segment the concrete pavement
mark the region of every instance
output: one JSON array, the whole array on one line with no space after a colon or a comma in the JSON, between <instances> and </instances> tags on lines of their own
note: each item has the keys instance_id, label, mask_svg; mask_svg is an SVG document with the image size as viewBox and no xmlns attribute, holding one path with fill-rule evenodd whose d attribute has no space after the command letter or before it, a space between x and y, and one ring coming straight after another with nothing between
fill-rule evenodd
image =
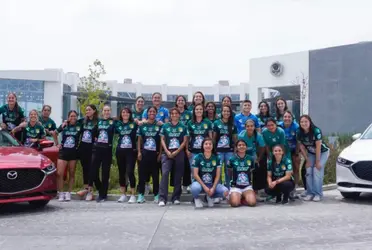
<instances>
[{"instance_id":1,"label":"concrete pavement","mask_svg":"<svg viewBox=\"0 0 372 250\"><path fill-rule=\"evenodd\" d=\"M18 250L29 249L47 250L56 249L111 249L255 249L372 249L372 197L364 196L355 201L345 201L336 190L325 191L326 199L319 203L297 201L287 206L277 205L270 203L262 203L254 208L243 207L234 209L225 204L209 209L195 210L191 204L185 202L179 206L170 205L163 208L151 203L143 204L119 204L115 202L107 202L98 204L94 202L75 201L61 203L53 200L45 210L32 210L25 204L7 206L0 210L0 250L14 249Z\"/></svg>"}]
</instances>

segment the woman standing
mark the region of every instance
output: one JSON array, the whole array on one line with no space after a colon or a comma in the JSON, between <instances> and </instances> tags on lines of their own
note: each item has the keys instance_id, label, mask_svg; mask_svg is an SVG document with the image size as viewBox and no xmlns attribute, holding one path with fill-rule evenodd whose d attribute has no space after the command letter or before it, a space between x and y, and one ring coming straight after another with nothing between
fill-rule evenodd
<instances>
[{"instance_id":1,"label":"woman standing","mask_svg":"<svg viewBox=\"0 0 372 250\"><path fill-rule=\"evenodd\" d=\"M182 122L185 126L188 122L192 117L192 111L189 111L187 107L187 102L185 97L181 95L179 95L178 97L177 95L175 102L175 106L180 112L180 122Z\"/></svg>"},{"instance_id":2,"label":"woman standing","mask_svg":"<svg viewBox=\"0 0 372 250\"><path fill-rule=\"evenodd\" d=\"M157 110L156 119L158 127L159 126L161 126L169 121L169 113L168 109L162 106L162 96L159 92L155 92L152 96L152 101L153 105ZM143 118L142 116L143 122L146 122L148 119L148 109L146 109L143 113Z\"/></svg>"},{"instance_id":3,"label":"woman standing","mask_svg":"<svg viewBox=\"0 0 372 250\"><path fill-rule=\"evenodd\" d=\"M176 107L171 109L171 122L163 125L160 132L161 144L163 149L163 153L161 157L162 165L162 176L160 186L160 199L159 206L165 206L167 202L168 196L168 186L169 174L172 169L174 169L174 188L172 196L172 200L173 204L178 205L180 204L180 198L182 191L181 186L181 182L184 172L184 162L185 154L184 149L187 144L187 135L188 137L187 129L185 125L179 121L180 116L180 112Z\"/></svg>"},{"instance_id":4,"label":"woman standing","mask_svg":"<svg viewBox=\"0 0 372 250\"><path fill-rule=\"evenodd\" d=\"M160 160L162 149L160 145L160 132L161 126L159 126L156 120L157 111L156 107L152 106L147 109L148 114L148 118L146 122L139 127L137 132L138 140L137 146L138 152L138 160L140 161L139 170L139 194L137 200L138 203L142 203L145 202L144 194L145 190L145 183L148 177L148 176L152 175L153 185L154 202L157 203L159 202L159 170L158 163Z\"/></svg>"},{"instance_id":5,"label":"woman standing","mask_svg":"<svg viewBox=\"0 0 372 250\"><path fill-rule=\"evenodd\" d=\"M217 111L216 111L217 109L216 104L213 102L207 102L206 106L206 110L205 114L206 113L205 117L210 121L213 125L214 121L218 119Z\"/></svg>"},{"instance_id":6,"label":"woman standing","mask_svg":"<svg viewBox=\"0 0 372 250\"><path fill-rule=\"evenodd\" d=\"M291 160L285 157L285 153L283 148L280 144L273 147L273 154L268 164L268 175L267 177L268 187L267 191L270 196L276 196L276 203L288 204L289 194L294 188L294 183L292 173L293 173Z\"/></svg>"},{"instance_id":7,"label":"woman standing","mask_svg":"<svg viewBox=\"0 0 372 250\"><path fill-rule=\"evenodd\" d=\"M191 192L195 202L195 208L202 208L203 204L199 196L202 192L206 193L207 202L209 207L214 207L214 198L222 198L227 197L229 192L227 188L221 184L219 184L220 180L221 172L221 166L222 164L220 158L216 153L214 148L212 138L205 138L202 143L202 152L195 156L192 162L193 176L194 180L191 186Z\"/></svg>"},{"instance_id":8,"label":"woman standing","mask_svg":"<svg viewBox=\"0 0 372 250\"><path fill-rule=\"evenodd\" d=\"M323 189L322 189L324 174L324 169L330 153L329 149L326 145L322 140L322 134L320 129L314 125L311 119L308 115L302 115L300 118L300 127L297 133L297 140L299 144L300 149L305 159L306 163L306 183L307 187L306 194L307 194L304 200L309 201L311 200L316 201L320 201L323 196Z\"/></svg>"},{"instance_id":9,"label":"woman standing","mask_svg":"<svg viewBox=\"0 0 372 250\"><path fill-rule=\"evenodd\" d=\"M283 129L279 127L278 128L276 121L272 118L268 118L265 125L267 128L262 133L266 146L266 153L268 157L268 159L271 159L273 147L277 145L283 145L284 147L285 153L288 159L291 159L290 149L289 149L287 141L285 137L285 133Z\"/></svg>"},{"instance_id":10,"label":"woman standing","mask_svg":"<svg viewBox=\"0 0 372 250\"><path fill-rule=\"evenodd\" d=\"M95 139L92 152L93 153L92 160L89 183L89 191L92 192L93 182L99 178L99 171L102 167L102 185L98 187L99 195L96 200L98 202L102 202L107 199L107 195L109 184L110 171L111 167L112 159L112 146L113 138L115 127L114 121L111 117L111 107L106 104L103 108L102 117L98 122L96 132L93 136Z\"/></svg>"},{"instance_id":11,"label":"woman standing","mask_svg":"<svg viewBox=\"0 0 372 250\"><path fill-rule=\"evenodd\" d=\"M127 187L127 176L128 174L131 191L131 195L128 203L136 203L135 191L136 183L134 171L135 167L137 155L135 150L136 148L136 137L137 125L134 120L132 115L132 111L128 108L124 107L120 112L120 120L115 122L115 133L119 134L118 138L116 150L116 156L119 172L119 177L120 191L122 194L118 200L118 202L125 202L128 200L126 195Z\"/></svg>"},{"instance_id":12,"label":"woman standing","mask_svg":"<svg viewBox=\"0 0 372 250\"><path fill-rule=\"evenodd\" d=\"M256 197L254 192L252 188L250 179L251 173L254 167L254 160L247 152L247 145L245 141L241 139L239 139L236 144L237 153L233 155L233 157L229 159L227 167L229 171L228 172L231 179L231 185L229 202L232 207L237 207L241 205L241 203L246 204L249 206L256 206Z\"/></svg>"},{"instance_id":13,"label":"woman standing","mask_svg":"<svg viewBox=\"0 0 372 250\"><path fill-rule=\"evenodd\" d=\"M288 110L288 106L286 100L284 98L280 97L278 98L277 99L275 105L276 110L275 115L276 121L279 122L283 120L284 112Z\"/></svg>"},{"instance_id":14,"label":"woman standing","mask_svg":"<svg viewBox=\"0 0 372 250\"><path fill-rule=\"evenodd\" d=\"M200 104L202 104L204 108L205 104L205 99L204 94L200 91L196 91L198 92L195 92L192 99L192 103L188 108L189 111L192 111L194 109L195 105Z\"/></svg>"},{"instance_id":15,"label":"woman standing","mask_svg":"<svg viewBox=\"0 0 372 250\"><path fill-rule=\"evenodd\" d=\"M230 106L223 106L222 111L222 118L214 122L213 129L213 138L217 145L216 150L221 160L224 165L225 177L225 185L228 189L230 186L230 181L229 177L227 173L226 167L229 160L232 156L234 151L234 146L237 139L237 129L234 123L233 114Z\"/></svg>"},{"instance_id":16,"label":"woman standing","mask_svg":"<svg viewBox=\"0 0 372 250\"><path fill-rule=\"evenodd\" d=\"M142 116L143 116L145 100L144 97L140 96L136 97L135 108L132 113L133 119L135 123L139 126L142 124Z\"/></svg>"},{"instance_id":17,"label":"woman standing","mask_svg":"<svg viewBox=\"0 0 372 250\"><path fill-rule=\"evenodd\" d=\"M23 122L12 130L13 135L21 132L22 143L26 146L29 147L38 147L38 143L42 140L45 139L45 131L43 126L39 123L38 118L38 114L37 110L34 109L29 112L29 122Z\"/></svg>"},{"instance_id":18,"label":"woman standing","mask_svg":"<svg viewBox=\"0 0 372 250\"><path fill-rule=\"evenodd\" d=\"M229 106L231 109L232 111L232 100L230 96L224 96L222 99L221 103L221 107L225 106ZM222 107L221 109L221 113L217 116L220 118L222 118ZM236 116L235 112L232 112L233 119L234 117L235 119L235 114Z\"/></svg>"},{"instance_id":19,"label":"woman standing","mask_svg":"<svg viewBox=\"0 0 372 250\"><path fill-rule=\"evenodd\" d=\"M89 182L91 169L92 157L92 153L94 140L94 136L96 133L98 121L98 112L96 106L92 104L88 104L85 109L85 117L78 120L78 123L81 127L81 134L80 143L78 147L78 157L80 161L82 167L83 177L84 189L76 193L81 197L86 199L86 201L90 201L94 199L92 192L88 192ZM95 179L95 185L97 189L102 185L97 175Z\"/></svg>"},{"instance_id":20,"label":"woman standing","mask_svg":"<svg viewBox=\"0 0 372 250\"><path fill-rule=\"evenodd\" d=\"M268 118L271 118L270 108L269 104L265 101L261 101L259 104L258 109L259 107L259 114L256 115L258 119L260 128L262 132L263 128L265 128L265 124Z\"/></svg>"},{"instance_id":21,"label":"woman standing","mask_svg":"<svg viewBox=\"0 0 372 250\"><path fill-rule=\"evenodd\" d=\"M298 185L299 179L299 162L300 160L298 156L296 133L299 127L297 123L293 118L293 114L288 110L284 112L284 113L282 122L279 122L279 126L284 130L287 143L290 151L292 164L293 168L295 184Z\"/></svg>"},{"instance_id":22,"label":"woman standing","mask_svg":"<svg viewBox=\"0 0 372 250\"><path fill-rule=\"evenodd\" d=\"M4 105L0 107L0 115L2 115L2 119L1 128L10 132L11 131L16 127L20 125L25 119L24 110L18 105L17 98L15 93L9 93L7 97L7 104ZM22 133L18 132L13 135L20 141L22 141Z\"/></svg>"},{"instance_id":23,"label":"woman standing","mask_svg":"<svg viewBox=\"0 0 372 250\"><path fill-rule=\"evenodd\" d=\"M41 118L39 120L43 126L45 130L46 134L46 136L51 136L55 142L56 146L58 143L58 139L55 132L57 128L56 129L56 125L53 119L50 118L51 111L52 107L49 105L43 105L42 110Z\"/></svg>"},{"instance_id":24,"label":"woman standing","mask_svg":"<svg viewBox=\"0 0 372 250\"><path fill-rule=\"evenodd\" d=\"M77 119L78 115L76 111L72 110L68 112L68 120L66 125L64 126L61 125L57 130L62 136L61 144L57 145L59 149L59 156L57 166L57 182L59 194L59 201L70 201L72 189L75 182L75 175L76 163L78 156L78 148L81 129L80 125L77 123ZM68 192L63 192L64 180L64 175L67 167L69 174Z\"/></svg>"}]
</instances>

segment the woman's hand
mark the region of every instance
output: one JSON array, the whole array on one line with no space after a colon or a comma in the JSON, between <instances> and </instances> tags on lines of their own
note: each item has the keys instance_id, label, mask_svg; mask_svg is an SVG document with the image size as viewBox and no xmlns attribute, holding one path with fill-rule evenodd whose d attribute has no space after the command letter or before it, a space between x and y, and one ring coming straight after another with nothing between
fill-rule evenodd
<instances>
[{"instance_id":1,"label":"woman's hand","mask_svg":"<svg viewBox=\"0 0 372 250\"><path fill-rule=\"evenodd\" d=\"M142 160L142 154L139 152L137 156L139 162L140 161Z\"/></svg>"},{"instance_id":2,"label":"woman's hand","mask_svg":"<svg viewBox=\"0 0 372 250\"><path fill-rule=\"evenodd\" d=\"M320 161L316 161L315 167L319 170L320 170L322 166L321 167Z\"/></svg>"},{"instance_id":3,"label":"woman's hand","mask_svg":"<svg viewBox=\"0 0 372 250\"><path fill-rule=\"evenodd\" d=\"M0 129L6 130L7 129L7 125L5 123L1 123L0 127L2 128Z\"/></svg>"},{"instance_id":4,"label":"woman's hand","mask_svg":"<svg viewBox=\"0 0 372 250\"><path fill-rule=\"evenodd\" d=\"M208 194L211 198L214 194L216 189L217 188L213 187L209 189L209 194Z\"/></svg>"},{"instance_id":5,"label":"woman's hand","mask_svg":"<svg viewBox=\"0 0 372 250\"><path fill-rule=\"evenodd\" d=\"M38 142L38 139L30 139L28 140L32 143L34 143Z\"/></svg>"},{"instance_id":6,"label":"woman's hand","mask_svg":"<svg viewBox=\"0 0 372 250\"><path fill-rule=\"evenodd\" d=\"M57 144L59 145L55 145L60 149L62 149L62 145L61 144Z\"/></svg>"},{"instance_id":7,"label":"woman's hand","mask_svg":"<svg viewBox=\"0 0 372 250\"><path fill-rule=\"evenodd\" d=\"M203 188L204 191L208 196L209 194L210 189L206 186L204 187Z\"/></svg>"},{"instance_id":8,"label":"woman's hand","mask_svg":"<svg viewBox=\"0 0 372 250\"><path fill-rule=\"evenodd\" d=\"M158 126L162 126L163 124L163 122L162 121L158 121L157 124Z\"/></svg>"},{"instance_id":9,"label":"woman's hand","mask_svg":"<svg viewBox=\"0 0 372 250\"><path fill-rule=\"evenodd\" d=\"M19 126L20 128L24 128L28 126L27 125L28 123L24 121L25 122L22 122Z\"/></svg>"},{"instance_id":10,"label":"woman's hand","mask_svg":"<svg viewBox=\"0 0 372 250\"><path fill-rule=\"evenodd\" d=\"M157 158L157 162L160 162L161 160L161 154L158 154Z\"/></svg>"},{"instance_id":11,"label":"woman's hand","mask_svg":"<svg viewBox=\"0 0 372 250\"><path fill-rule=\"evenodd\" d=\"M269 185L270 189L272 189L276 186L277 182L275 181L271 182Z\"/></svg>"},{"instance_id":12,"label":"woman's hand","mask_svg":"<svg viewBox=\"0 0 372 250\"><path fill-rule=\"evenodd\" d=\"M191 157L191 152L188 150L185 151L188 159L192 158Z\"/></svg>"},{"instance_id":13,"label":"woman's hand","mask_svg":"<svg viewBox=\"0 0 372 250\"><path fill-rule=\"evenodd\" d=\"M173 155L169 150L165 150L165 152L168 157L169 158L173 158Z\"/></svg>"},{"instance_id":14,"label":"woman's hand","mask_svg":"<svg viewBox=\"0 0 372 250\"><path fill-rule=\"evenodd\" d=\"M306 168L310 168L311 167L311 163L307 158L306 162L306 166L305 164Z\"/></svg>"}]
</instances>

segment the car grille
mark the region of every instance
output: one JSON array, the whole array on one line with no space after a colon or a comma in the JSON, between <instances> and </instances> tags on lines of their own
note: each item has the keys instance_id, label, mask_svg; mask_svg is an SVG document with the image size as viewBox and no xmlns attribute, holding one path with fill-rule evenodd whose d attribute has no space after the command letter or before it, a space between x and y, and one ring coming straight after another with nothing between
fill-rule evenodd
<instances>
[{"instance_id":1,"label":"car grille","mask_svg":"<svg viewBox=\"0 0 372 250\"><path fill-rule=\"evenodd\" d=\"M372 161L360 161L362 162L358 162L353 165L352 168L354 172L357 177L363 180L370 181L372 181Z\"/></svg>"},{"instance_id":2,"label":"car grille","mask_svg":"<svg viewBox=\"0 0 372 250\"><path fill-rule=\"evenodd\" d=\"M0 169L0 193L15 193L19 192L33 189L39 186L42 182L44 178L45 174L39 169ZM14 172L16 172L17 177L15 178ZM13 177L15 179L9 179Z\"/></svg>"}]
</instances>

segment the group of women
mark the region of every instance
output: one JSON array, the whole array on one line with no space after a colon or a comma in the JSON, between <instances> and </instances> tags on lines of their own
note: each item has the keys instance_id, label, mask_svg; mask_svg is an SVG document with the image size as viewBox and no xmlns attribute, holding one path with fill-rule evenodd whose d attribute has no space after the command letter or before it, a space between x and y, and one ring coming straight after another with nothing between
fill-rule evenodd
<instances>
[{"instance_id":1,"label":"group of women","mask_svg":"<svg viewBox=\"0 0 372 250\"><path fill-rule=\"evenodd\" d=\"M203 93L199 91L194 94L191 105L187 106L187 101L183 95L177 96L174 107L169 110L163 107L161 93L152 94L152 105L145 109L143 96L137 97L134 110L124 107L117 118L111 117L111 107L106 104L100 112L95 105L87 105L83 119L79 119L76 111L70 111L66 120L57 128L55 123L50 117L51 109L50 105L44 105L40 117L36 110L32 110L27 121L14 93L8 95L8 103L0 108L3 119L2 129L7 129L26 145L35 145L47 136L52 137L60 150L57 167L58 179L59 201L70 201L74 182L76 163L80 159L83 172L84 188L77 194L89 201L94 199L93 188L98 190L97 202L106 201L109 184L110 171L114 153L117 162L121 195L118 202L143 203L151 178L154 202L163 207L169 202L180 205L180 197L183 191L190 190L196 208L203 207L205 201L210 208L222 199L227 199L233 207L243 205L254 206L257 200L262 198L262 189L268 195L267 199L276 198L277 203L287 204L289 200L295 198L295 189L300 179L299 171L301 159L305 160L306 173L301 180L305 183L306 191L303 195L304 200L320 201L323 195L322 188L325 165L329 155L329 149L322 140L321 130L316 127L308 115L300 116L298 125L283 98L278 98L275 104L275 113L271 114L269 104L263 100L259 105L259 113L255 115L251 113L252 103L248 100L243 101L240 115L233 112L231 99L228 95L223 98L221 112L217 114L216 103L206 102ZM69 173L68 190L64 192L64 177L66 169ZM169 180L173 190L170 201L168 201ZM135 173L136 165L138 166L138 189Z\"/></svg>"}]
</instances>

